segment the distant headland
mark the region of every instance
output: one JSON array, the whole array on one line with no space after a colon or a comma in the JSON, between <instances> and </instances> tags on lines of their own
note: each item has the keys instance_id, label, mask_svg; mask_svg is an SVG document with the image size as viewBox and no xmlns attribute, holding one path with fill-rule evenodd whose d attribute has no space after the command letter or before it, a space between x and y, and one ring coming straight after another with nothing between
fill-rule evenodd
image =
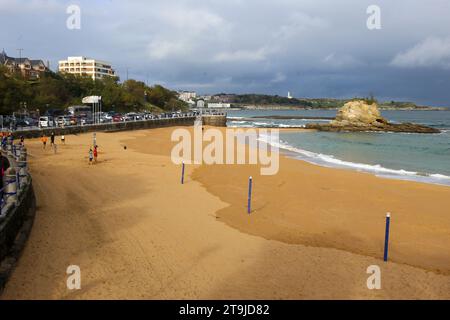
<instances>
[{"instance_id":1,"label":"distant headland","mask_svg":"<svg viewBox=\"0 0 450 320\"><path fill-rule=\"evenodd\" d=\"M294 98L291 96L287 97L276 95L254 94L233 94L219 93L210 97L214 102L229 103L232 108L249 109L276 109L280 110L299 109L338 109L342 107L347 103L353 100L364 99L373 99L373 97L369 98L360 98L358 97L350 99L318 98ZM438 107L417 105L415 102L395 101L385 101L381 102L377 101L379 110L415 110L438 111L450 110L446 107Z\"/></svg>"}]
</instances>

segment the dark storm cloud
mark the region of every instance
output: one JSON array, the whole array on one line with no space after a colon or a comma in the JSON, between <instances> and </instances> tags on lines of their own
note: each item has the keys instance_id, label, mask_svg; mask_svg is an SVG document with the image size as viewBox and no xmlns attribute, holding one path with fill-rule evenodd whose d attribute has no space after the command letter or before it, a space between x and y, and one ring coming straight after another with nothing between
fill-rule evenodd
<instances>
[{"instance_id":1,"label":"dark storm cloud","mask_svg":"<svg viewBox=\"0 0 450 320\"><path fill-rule=\"evenodd\" d=\"M16 48L24 48L23 55L37 58L50 59L54 68L59 59L74 55L85 55L110 61L124 79L127 67L131 76L152 83L158 82L175 89L191 89L206 93L223 92L252 92L286 94L288 90L300 97L349 97L373 93L384 99L401 99L432 104L449 105L450 65L450 21L447 16L450 12L450 0L417 1L403 0L398 1L352 0L334 1L292 0L270 1L253 0L203 1L186 0L182 1L76 1L36 0L28 1L0 0L0 43L13 56ZM66 7L71 4L79 5L82 13L80 30L66 29ZM374 4L381 8L382 30L367 30L367 7Z\"/></svg>"}]
</instances>

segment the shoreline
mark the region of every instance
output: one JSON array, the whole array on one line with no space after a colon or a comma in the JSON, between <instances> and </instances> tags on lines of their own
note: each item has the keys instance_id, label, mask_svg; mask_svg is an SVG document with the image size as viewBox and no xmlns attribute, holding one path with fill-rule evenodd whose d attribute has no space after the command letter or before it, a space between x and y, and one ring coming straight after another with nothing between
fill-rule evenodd
<instances>
[{"instance_id":1,"label":"shoreline","mask_svg":"<svg viewBox=\"0 0 450 320\"><path fill-rule=\"evenodd\" d=\"M285 156L314 165L326 168L331 168L341 170L345 170L370 174L376 177L380 178L429 184L446 187L450 187L450 177L445 175L415 172L404 169L391 169L378 165L374 165L343 160L330 155L322 154L322 157L328 160L314 158L320 154L313 152L293 147L289 145L281 145L279 148ZM309 132L307 131L297 131L300 132Z\"/></svg>"},{"instance_id":2,"label":"shoreline","mask_svg":"<svg viewBox=\"0 0 450 320\"><path fill-rule=\"evenodd\" d=\"M325 154L321 154L311 151L294 147L290 145L281 143L281 144L274 146L279 148L285 156L298 160L322 167L366 173L370 174L376 177L395 180L416 182L441 186L450 187L450 176L438 173L417 172L406 169L393 169L379 165L362 163L353 161L343 160L332 155ZM248 130L249 129L277 129L281 132L297 132L301 133L310 132L320 132L316 129L297 127L282 128L278 127L244 127L233 126L227 128Z\"/></svg>"}]
</instances>

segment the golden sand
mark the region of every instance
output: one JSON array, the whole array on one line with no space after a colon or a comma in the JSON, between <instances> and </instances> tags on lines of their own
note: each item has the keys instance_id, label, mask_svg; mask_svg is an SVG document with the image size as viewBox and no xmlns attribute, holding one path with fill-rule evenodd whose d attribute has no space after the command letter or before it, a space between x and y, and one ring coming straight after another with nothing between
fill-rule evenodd
<instances>
[{"instance_id":1,"label":"golden sand","mask_svg":"<svg viewBox=\"0 0 450 320\"><path fill-rule=\"evenodd\" d=\"M42 149L38 140L26 141L38 206L35 223L25 250L1 299L31 298L36 299L113 299L117 298L160 299L409 299L450 299L450 188L419 183L381 179L368 174L319 167L281 156L279 174L272 176L260 176L258 166L242 165L186 166L185 185L180 184L180 166L172 163L170 157L172 127L140 131L96 134L99 148L99 163L88 166L88 151L93 135L66 136L66 146L59 145L57 154ZM383 263L384 219L387 211L392 212L390 262ZM382 272L382 290L368 290L366 268L371 265L380 265ZM81 290L69 291L66 285L68 265L78 265L81 269ZM246 212L247 179L251 174L254 179L253 211L249 216Z\"/></svg>"}]
</instances>

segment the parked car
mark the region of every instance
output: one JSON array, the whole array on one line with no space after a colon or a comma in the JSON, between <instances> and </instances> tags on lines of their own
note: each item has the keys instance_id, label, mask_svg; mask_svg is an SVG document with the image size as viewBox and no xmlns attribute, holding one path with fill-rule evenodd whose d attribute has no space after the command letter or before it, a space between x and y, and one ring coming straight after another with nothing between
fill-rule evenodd
<instances>
[{"instance_id":1,"label":"parked car","mask_svg":"<svg viewBox=\"0 0 450 320\"><path fill-rule=\"evenodd\" d=\"M124 121L123 117L121 115L117 114L113 116L112 119L113 122L120 122Z\"/></svg>"},{"instance_id":2,"label":"parked car","mask_svg":"<svg viewBox=\"0 0 450 320\"><path fill-rule=\"evenodd\" d=\"M34 119L29 117L25 117L23 118L16 118L12 120L13 125L15 128L20 127L28 127L37 126L37 120Z\"/></svg>"},{"instance_id":3,"label":"parked car","mask_svg":"<svg viewBox=\"0 0 450 320\"><path fill-rule=\"evenodd\" d=\"M139 114L132 112L125 114L125 118L124 116L125 121L134 121L141 120L141 118Z\"/></svg>"},{"instance_id":4,"label":"parked car","mask_svg":"<svg viewBox=\"0 0 450 320\"><path fill-rule=\"evenodd\" d=\"M53 127L54 125L54 119L50 116L41 116L39 119L39 126L42 127Z\"/></svg>"},{"instance_id":5,"label":"parked car","mask_svg":"<svg viewBox=\"0 0 450 320\"><path fill-rule=\"evenodd\" d=\"M58 116L56 120L57 125L60 127L62 127L67 126L71 124L70 121L70 117L66 116Z\"/></svg>"},{"instance_id":6,"label":"parked car","mask_svg":"<svg viewBox=\"0 0 450 320\"><path fill-rule=\"evenodd\" d=\"M111 122L113 117L113 115L109 113L104 113L102 117L102 119L106 120L103 122Z\"/></svg>"}]
</instances>

